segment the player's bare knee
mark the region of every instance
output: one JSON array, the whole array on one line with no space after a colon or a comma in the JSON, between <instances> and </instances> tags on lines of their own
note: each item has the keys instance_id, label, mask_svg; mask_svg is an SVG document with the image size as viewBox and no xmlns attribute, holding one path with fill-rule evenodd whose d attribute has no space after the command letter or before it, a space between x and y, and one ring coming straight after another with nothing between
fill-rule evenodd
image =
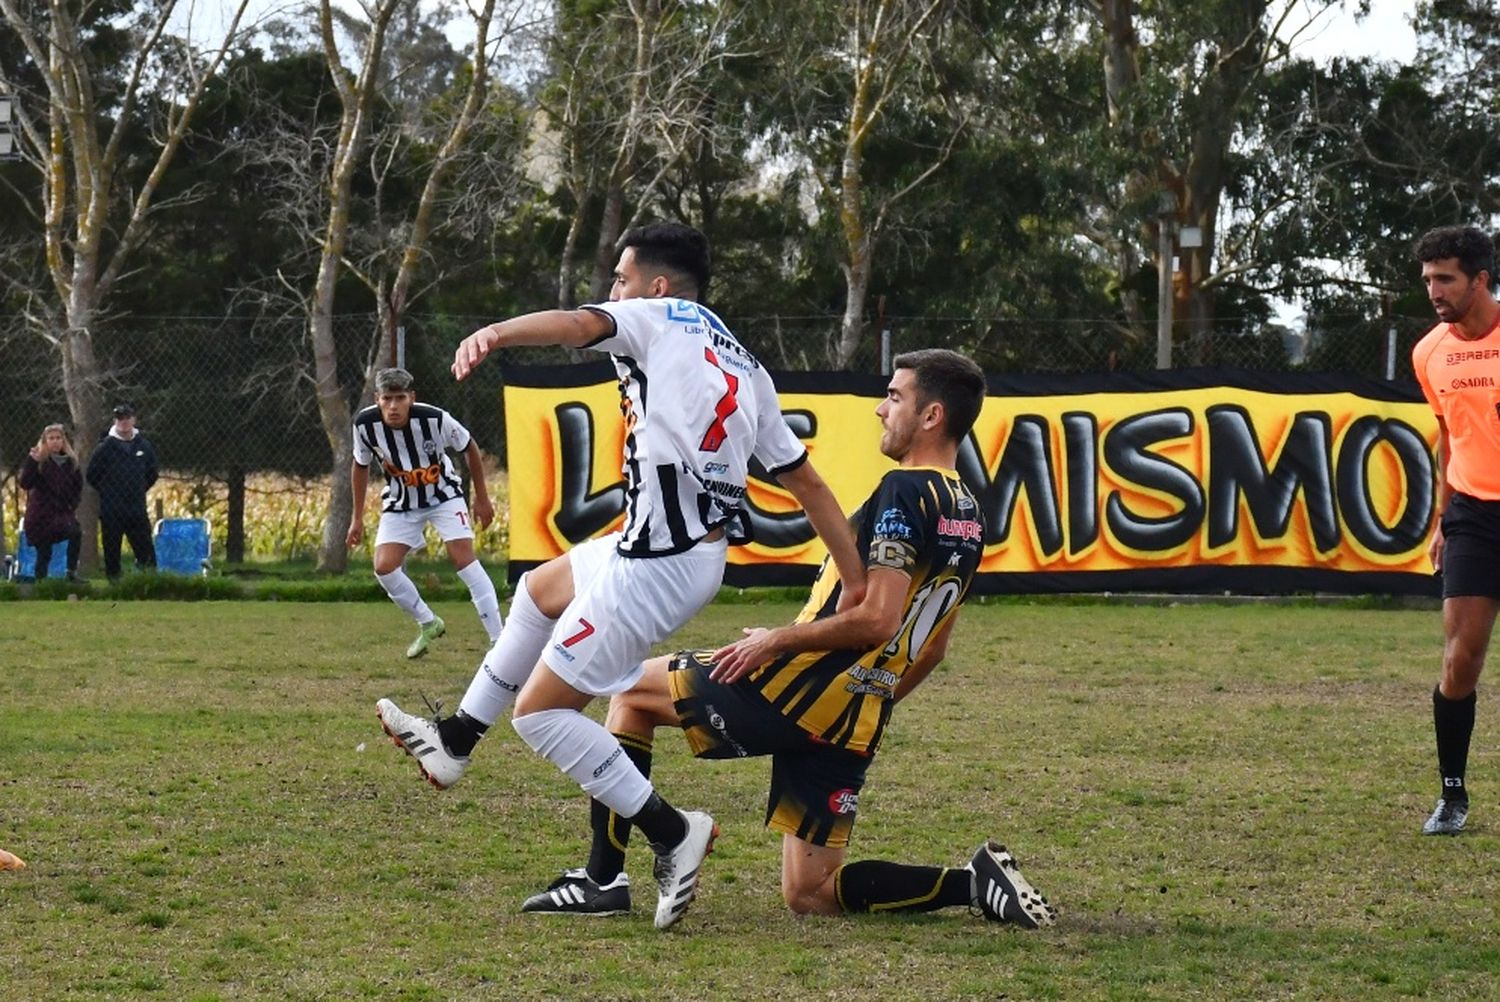
<instances>
[{"instance_id":1,"label":"player's bare knee","mask_svg":"<svg viewBox=\"0 0 1500 1002\"><path fill-rule=\"evenodd\" d=\"M784 901L790 911L799 916L837 914L839 910L832 892L831 881L816 885L793 885L784 883L782 888Z\"/></svg>"}]
</instances>

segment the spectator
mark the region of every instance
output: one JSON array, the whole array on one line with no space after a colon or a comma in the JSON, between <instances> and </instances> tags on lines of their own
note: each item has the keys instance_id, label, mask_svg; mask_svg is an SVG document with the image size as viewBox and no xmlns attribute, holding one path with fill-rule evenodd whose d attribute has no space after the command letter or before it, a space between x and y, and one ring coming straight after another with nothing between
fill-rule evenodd
<instances>
[{"instance_id":1,"label":"spectator","mask_svg":"<svg viewBox=\"0 0 1500 1002\"><path fill-rule=\"evenodd\" d=\"M146 492L157 480L157 460L152 446L137 429L134 409L129 404L119 404L113 410L114 422L110 430L102 437L90 460L86 475L87 481L99 494L103 553L106 573L111 582L119 579L121 572L121 538L128 537L137 567L154 568L156 564L151 528L146 505Z\"/></svg>"},{"instance_id":2,"label":"spectator","mask_svg":"<svg viewBox=\"0 0 1500 1002\"><path fill-rule=\"evenodd\" d=\"M37 552L35 577L39 579L46 578L55 543L66 541L69 545L66 559L67 579L76 581L81 539L81 532L76 513L82 490L82 478L76 453L61 424L52 424L44 428L38 442L22 462L18 485L27 491L24 531L26 539Z\"/></svg>"}]
</instances>

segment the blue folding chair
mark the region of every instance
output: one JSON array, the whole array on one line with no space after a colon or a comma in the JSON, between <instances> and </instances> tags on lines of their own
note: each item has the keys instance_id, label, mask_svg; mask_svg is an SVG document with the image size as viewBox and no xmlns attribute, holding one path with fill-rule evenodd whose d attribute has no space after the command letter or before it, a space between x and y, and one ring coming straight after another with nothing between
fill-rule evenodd
<instances>
[{"instance_id":1,"label":"blue folding chair","mask_svg":"<svg viewBox=\"0 0 1500 1002\"><path fill-rule=\"evenodd\" d=\"M17 534L18 543L15 561L12 565L12 576L24 580L30 580L36 577L37 550L26 539L23 520ZM60 578L66 575L69 543L65 540L54 544L46 575L50 578Z\"/></svg>"},{"instance_id":2,"label":"blue folding chair","mask_svg":"<svg viewBox=\"0 0 1500 1002\"><path fill-rule=\"evenodd\" d=\"M206 518L170 518L158 520L155 529L155 546L158 571L188 575L207 574L210 565L211 543L211 526Z\"/></svg>"}]
</instances>

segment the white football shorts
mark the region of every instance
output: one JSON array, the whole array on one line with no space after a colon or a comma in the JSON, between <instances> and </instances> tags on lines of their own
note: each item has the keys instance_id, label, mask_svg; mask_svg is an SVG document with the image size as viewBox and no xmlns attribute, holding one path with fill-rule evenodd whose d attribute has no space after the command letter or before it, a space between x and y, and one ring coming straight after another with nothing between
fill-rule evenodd
<instances>
[{"instance_id":1,"label":"white football shorts","mask_svg":"<svg viewBox=\"0 0 1500 1002\"><path fill-rule=\"evenodd\" d=\"M633 558L621 556L616 549L621 534L615 533L583 543L568 552L576 596L559 618L542 658L557 676L581 692L602 696L629 690L643 674L643 663L653 649L683 626L715 596L723 580L727 551L727 541L701 542L685 552L668 556Z\"/></svg>"},{"instance_id":2,"label":"white football shorts","mask_svg":"<svg viewBox=\"0 0 1500 1002\"><path fill-rule=\"evenodd\" d=\"M404 512L382 512L375 540L376 547L389 542L403 544L412 549L422 549L426 543L422 527L430 522L444 542L475 538L469 513L463 498L455 498L435 506Z\"/></svg>"}]
</instances>

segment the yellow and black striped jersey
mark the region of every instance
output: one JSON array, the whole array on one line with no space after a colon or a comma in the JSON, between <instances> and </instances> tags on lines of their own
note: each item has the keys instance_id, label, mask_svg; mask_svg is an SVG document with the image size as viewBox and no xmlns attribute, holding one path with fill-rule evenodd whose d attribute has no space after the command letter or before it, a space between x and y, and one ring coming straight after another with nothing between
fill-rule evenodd
<instances>
[{"instance_id":1,"label":"yellow and black striped jersey","mask_svg":"<svg viewBox=\"0 0 1500 1002\"><path fill-rule=\"evenodd\" d=\"M944 627L966 595L982 556L984 527L976 499L953 470L927 467L889 471L851 521L868 568L897 569L910 577L902 621L893 638L871 650L810 651L781 657L748 678L774 707L820 739L855 752L873 754L887 723L896 685L930 640ZM841 589L836 567L827 559L796 622L805 622L834 615Z\"/></svg>"}]
</instances>

